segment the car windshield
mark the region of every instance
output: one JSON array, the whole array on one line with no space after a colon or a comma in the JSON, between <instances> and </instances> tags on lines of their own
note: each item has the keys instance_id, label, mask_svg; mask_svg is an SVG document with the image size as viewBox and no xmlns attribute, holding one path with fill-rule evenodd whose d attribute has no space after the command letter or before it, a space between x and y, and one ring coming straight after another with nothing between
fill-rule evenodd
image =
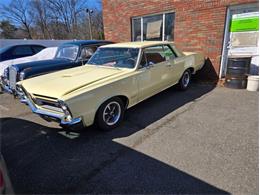
<instances>
[{"instance_id":1,"label":"car windshield","mask_svg":"<svg viewBox=\"0 0 260 195\"><path fill-rule=\"evenodd\" d=\"M106 48L99 48L93 55L88 62L88 64L104 66L116 67L121 68L134 68L137 60L139 49L133 48L108 48L104 47Z\"/></svg>"},{"instance_id":2,"label":"car windshield","mask_svg":"<svg viewBox=\"0 0 260 195\"><path fill-rule=\"evenodd\" d=\"M58 50L56 54L56 58L66 59L73 60L73 61L76 60L78 54L79 46L73 45L63 45L59 47Z\"/></svg>"}]
</instances>

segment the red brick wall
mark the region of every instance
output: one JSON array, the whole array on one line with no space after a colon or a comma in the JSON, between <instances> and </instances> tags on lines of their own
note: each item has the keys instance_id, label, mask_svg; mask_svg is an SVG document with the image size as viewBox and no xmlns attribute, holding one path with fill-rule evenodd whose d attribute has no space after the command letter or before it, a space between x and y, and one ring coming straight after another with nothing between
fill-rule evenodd
<instances>
[{"instance_id":1,"label":"red brick wall","mask_svg":"<svg viewBox=\"0 0 260 195\"><path fill-rule=\"evenodd\" d=\"M184 51L191 51L202 52L209 59L207 67L204 71L204 76L210 78L215 77L219 74L222 47L227 6L232 5L257 2L256 0L103 0L103 17L105 37L108 40L119 42L131 41L131 17L139 16L171 10L175 11L175 19L174 40L177 46ZM206 74L209 70L210 74Z\"/></svg>"}]
</instances>

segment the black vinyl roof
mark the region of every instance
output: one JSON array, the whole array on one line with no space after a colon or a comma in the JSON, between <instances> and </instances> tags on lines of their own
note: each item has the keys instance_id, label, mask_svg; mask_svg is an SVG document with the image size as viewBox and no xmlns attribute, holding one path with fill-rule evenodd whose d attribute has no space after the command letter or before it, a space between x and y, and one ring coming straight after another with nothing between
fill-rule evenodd
<instances>
[{"instance_id":1,"label":"black vinyl roof","mask_svg":"<svg viewBox=\"0 0 260 195\"><path fill-rule=\"evenodd\" d=\"M78 46L83 45L91 45L103 43L103 44L107 43L107 44L111 43L111 44L114 42L102 40L76 40L74 41L68 42L61 44L63 45L67 44L80 45Z\"/></svg>"}]
</instances>

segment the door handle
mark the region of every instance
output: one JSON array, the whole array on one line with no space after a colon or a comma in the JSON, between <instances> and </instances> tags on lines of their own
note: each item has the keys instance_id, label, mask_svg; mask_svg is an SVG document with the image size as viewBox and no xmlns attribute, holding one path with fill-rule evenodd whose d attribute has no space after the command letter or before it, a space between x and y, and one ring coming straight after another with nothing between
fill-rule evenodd
<instances>
[{"instance_id":1,"label":"door handle","mask_svg":"<svg viewBox=\"0 0 260 195\"><path fill-rule=\"evenodd\" d=\"M171 67L173 65L171 63L167 63L166 65L167 67Z\"/></svg>"}]
</instances>

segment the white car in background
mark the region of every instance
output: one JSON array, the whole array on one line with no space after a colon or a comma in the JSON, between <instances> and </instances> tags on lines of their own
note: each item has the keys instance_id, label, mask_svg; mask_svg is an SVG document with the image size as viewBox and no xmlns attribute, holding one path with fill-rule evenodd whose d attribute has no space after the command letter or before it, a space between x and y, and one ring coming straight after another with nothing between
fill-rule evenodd
<instances>
[{"instance_id":1,"label":"white car in background","mask_svg":"<svg viewBox=\"0 0 260 195\"><path fill-rule=\"evenodd\" d=\"M1 77L4 73L4 71L6 68L15 64L20 64L35 61L45 60L52 59L54 58L57 50L57 47L50 47L43 49L43 50L36 54L35 55L26 57L14 59L1 62L0 63L0 75Z\"/></svg>"}]
</instances>

